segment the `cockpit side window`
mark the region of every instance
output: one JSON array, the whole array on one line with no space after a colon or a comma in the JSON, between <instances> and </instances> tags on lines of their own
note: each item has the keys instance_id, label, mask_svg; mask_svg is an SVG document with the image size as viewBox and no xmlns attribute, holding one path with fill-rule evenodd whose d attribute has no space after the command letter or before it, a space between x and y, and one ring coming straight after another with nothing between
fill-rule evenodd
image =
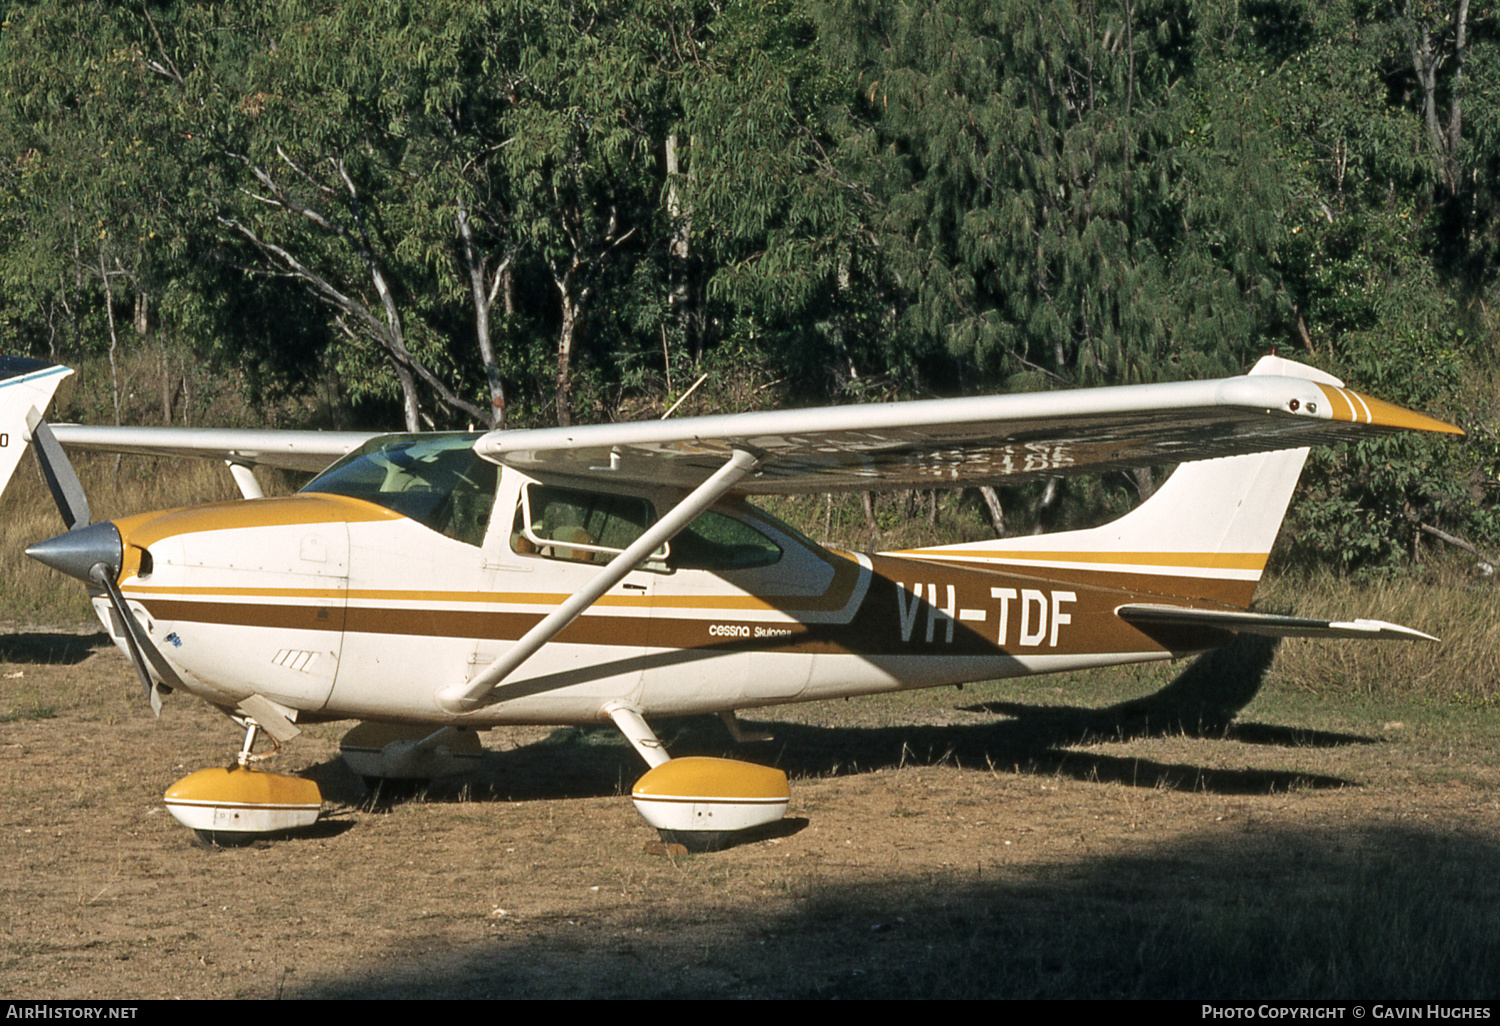
<instances>
[{"instance_id":1,"label":"cockpit side window","mask_svg":"<svg viewBox=\"0 0 1500 1026\"><path fill-rule=\"evenodd\" d=\"M514 551L578 562L605 563L636 540L657 517L650 503L638 497L592 492L532 483L526 485L513 529L512 542Z\"/></svg>"},{"instance_id":2,"label":"cockpit side window","mask_svg":"<svg viewBox=\"0 0 1500 1026\"><path fill-rule=\"evenodd\" d=\"M653 507L647 500L632 496L590 492L534 483L526 485L512 530L512 549L518 553L579 562L604 564L635 541L657 518ZM738 519L712 510L703 513L649 559L645 565L659 570L697 569L722 571L772 565L781 559L782 549L760 531Z\"/></svg>"},{"instance_id":3,"label":"cockpit side window","mask_svg":"<svg viewBox=\"0 0 1500 1026\"><path fill-rule=\"evenodd\" d=\"M473 446L480 434L451 435L383 435L349 454L307 485L302 491L342 495L365 500L396 512L446 536L477 547L482 544L495 496L498 467L475 454Z\"/></svg>"}]
</instances>

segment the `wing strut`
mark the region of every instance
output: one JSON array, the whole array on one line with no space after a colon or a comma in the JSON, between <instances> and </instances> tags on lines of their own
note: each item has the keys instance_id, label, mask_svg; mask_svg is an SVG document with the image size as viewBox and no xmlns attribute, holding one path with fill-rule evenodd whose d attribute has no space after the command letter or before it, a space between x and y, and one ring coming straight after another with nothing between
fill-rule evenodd
<instances>
[{"instance_id":1,"label":"wing strut","mask_svg":"<svg viewBox=\"0 0 1500 1026\"><path fill-rule=\"evenodd\" d=\"M745 449L735 448L728 462L701 484L627 548L608 563L598 575L520 638L515 645L468 682L439 690L434 698L441 709L452 713L470 712L501 699L490 693L522 663L563 630L609 590L738 483L761 466L763 458Z\"/></svg>"}]
</instances>

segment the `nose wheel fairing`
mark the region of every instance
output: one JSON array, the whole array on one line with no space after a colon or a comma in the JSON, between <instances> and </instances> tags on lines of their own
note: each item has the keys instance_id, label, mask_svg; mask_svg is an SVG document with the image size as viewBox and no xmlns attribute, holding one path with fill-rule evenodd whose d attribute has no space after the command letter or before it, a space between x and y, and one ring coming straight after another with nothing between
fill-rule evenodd
<instances>
[{"instance_id":1,"label":"nose wheel fairing","mask_svg":"<svg viewBox=\"0 0 1500 1026\"><path fill-rule=\"evenodd\" d=\"M165 792L164 801L169 811L178 822L209 840L217 840L219 835L262 835L308 827L316 822L321 812L321 795L316 782L302 778L264 772L237 765L200 770L177 781Z\"/></svg>"},{"instance_id":2,"label":"nose wheel fairing","mask_svg":"<svg viewBox=\"0 0 1500 1026\"><path fill-rule=\"evenodd\" d=\"M265 835L295 830L313 825L321 814L321 793L316 783L308 779L250 769L256 736L262 727L253 719L246 718L244 741L233 766L203 769L177 781L165 792L164 803L175 819L210 843L234 844Z\"/></svg>"}]
</instances>

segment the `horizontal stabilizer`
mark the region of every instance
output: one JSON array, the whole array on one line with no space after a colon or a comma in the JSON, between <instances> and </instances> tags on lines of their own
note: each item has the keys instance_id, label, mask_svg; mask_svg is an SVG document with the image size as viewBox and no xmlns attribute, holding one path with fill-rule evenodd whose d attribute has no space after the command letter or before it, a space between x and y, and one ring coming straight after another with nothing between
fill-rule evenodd
<instances>
[{"instance_id":1,"label":"horizontal stabilizer","mask_svg":"<svg viewBox=\"0 0 1500 1026\"><path fill-rule=\"evenodd\" d=\"M1214 628L1277 637L1305 637L1377 640L1412 640L1439 641L1435 637L1407 627L1379 620L1361 619L1350 621L1334 621L1243 611L1200 609L1166 605L1129 604L1118 607L1116 614L1131 624L1144 627L1165 626Z\"/></svg>"}]
</instances>

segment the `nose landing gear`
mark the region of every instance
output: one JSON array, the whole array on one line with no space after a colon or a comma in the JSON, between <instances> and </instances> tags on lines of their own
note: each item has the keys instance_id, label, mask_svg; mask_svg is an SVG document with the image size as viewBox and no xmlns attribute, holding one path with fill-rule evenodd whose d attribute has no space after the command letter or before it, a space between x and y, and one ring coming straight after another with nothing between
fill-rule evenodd
<instances>
[{"instance_id":1,"label":"nose landing gear","mask_svg":"<svg viewBox=\"0 0 1500 1026\"><path fill-rule=\"evenodd\" d=\"M219 844L245 843L258 837L313 825L321 814L321 794L316 783L303 778L260 771L250 768L252 746L259 728L254 720L246 720L245 740L233 766L204 769L178 780L165 792L165 804L175 819L207 842Z\"/></svg>"}]
</instances>

